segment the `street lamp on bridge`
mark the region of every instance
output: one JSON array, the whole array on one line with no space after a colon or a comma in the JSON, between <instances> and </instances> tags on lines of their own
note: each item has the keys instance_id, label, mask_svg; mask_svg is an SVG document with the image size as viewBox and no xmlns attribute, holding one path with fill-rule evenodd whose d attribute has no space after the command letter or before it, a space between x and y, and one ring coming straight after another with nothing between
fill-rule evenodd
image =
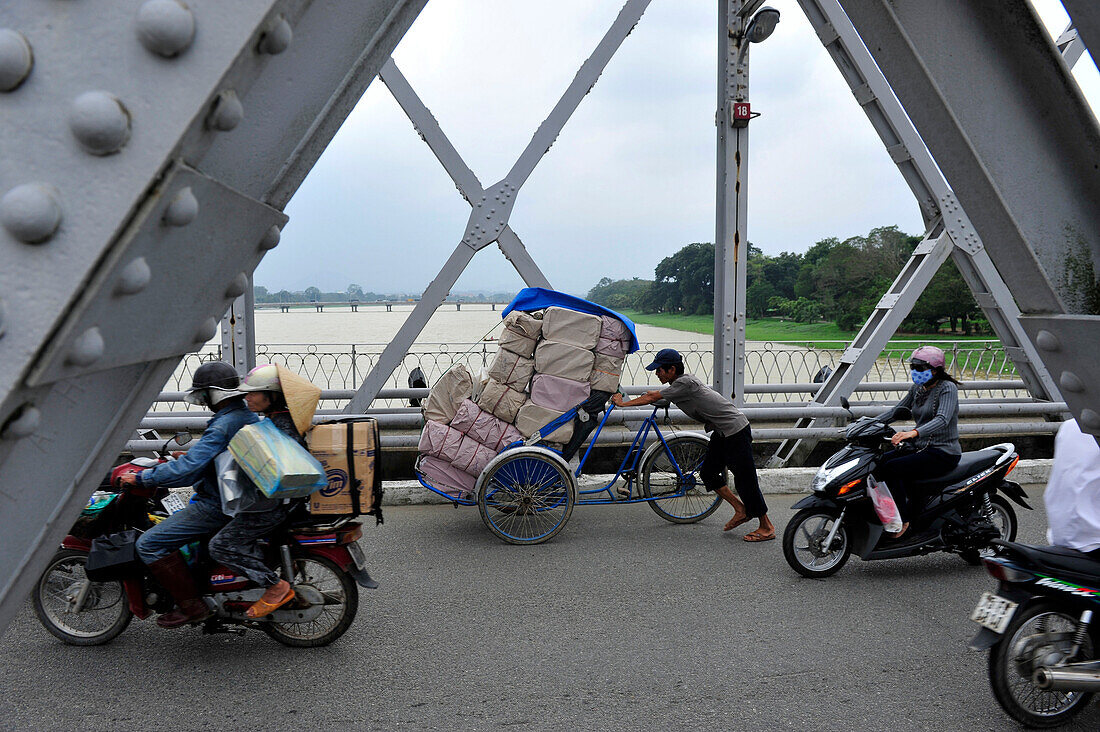
<instances>
[{"instance_id":1,"label":"street lamp on bridge","mask_svg":"<svg viewBox=\"0 0 1100 732\"><path fill-rule=\"evenodd\" d=\"M764 0L724 0L720 3L717 132L717 186L714 297L714 388L740 405L744 399L746 298L748 243L746 234L747 222L747 169L748 123L754 116L748 98L748 50L750 44L762 42L772 35L780 19L779 10L761 6Z\"/></svg>"}]
</instances>

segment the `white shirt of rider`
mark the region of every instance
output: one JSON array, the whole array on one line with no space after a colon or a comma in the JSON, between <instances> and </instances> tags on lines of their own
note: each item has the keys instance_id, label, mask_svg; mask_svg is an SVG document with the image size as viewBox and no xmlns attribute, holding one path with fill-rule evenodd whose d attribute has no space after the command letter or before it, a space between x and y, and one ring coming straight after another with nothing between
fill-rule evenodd
<instances>
[{"instance_id":1,"label":"white shirt of rider","mask_svg":"<svg viewBox=\"0 0 1100 732\"><path fill-rule=\"evenodd\" d=\"M1055 442L1054 460L1044 498L1049 526L1047 537L1051 545L1067 547L1086 552L1100 548L1100 447L1093 436L1081 431L1077 422L1071 419L1063 423L1058 432Z\"/></svg>"}]
</instances>

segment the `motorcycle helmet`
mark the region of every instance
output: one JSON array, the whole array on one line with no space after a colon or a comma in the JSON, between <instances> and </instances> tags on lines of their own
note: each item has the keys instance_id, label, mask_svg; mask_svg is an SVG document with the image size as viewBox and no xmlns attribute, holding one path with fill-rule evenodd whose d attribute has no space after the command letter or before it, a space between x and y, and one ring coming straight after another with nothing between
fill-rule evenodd
<instances>
[{"instance_id":1,"label":"motorcycle helmet","mask_svg":"<svg viewBox=\"0 0 1100 732\"><path fill-rule=\"evenodd\" d=\"M238 389L240 378L235 369L227 363L220 361L213 361L202 364L194 373L191 387L183 399L188 403L213 409L224 400L243 394Z\"/></svg>"},{"instance_id":2,"label":"motorcycle helmet","mask_svg":"<svg viewBox=\"0 0 1100 732\"><path fill-rule=\"evenodd\" d=\"M272 364L261 364L252 369L245 377L239 387L240 391L245 392L262 391L281 392L281 385L277 367Z\"/></svg>"},{"instance_id":3,"label":"motorcycle helmet","mask_svg":"<svg viewBox=\"0 0 1100 732\"><path fill-rule=\"evenodd\" d=\"M942 349L934 346L925 345L918 348L913 352L910 359L911 363L923 363L933 368L945 368L945 355Z\"/></svg>"}]
</instances>

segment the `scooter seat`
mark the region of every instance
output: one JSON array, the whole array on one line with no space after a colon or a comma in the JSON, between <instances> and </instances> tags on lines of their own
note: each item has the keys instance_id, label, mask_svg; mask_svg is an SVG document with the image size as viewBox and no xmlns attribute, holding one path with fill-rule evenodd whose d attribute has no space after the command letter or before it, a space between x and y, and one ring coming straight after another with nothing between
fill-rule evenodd
<instances>
[{"instance_id":1,"label":"scooter seat","mask_svg":"<svg viewBox=\"0 0 1100 732\"><path fill-rule=\"evenodd\" d=\"M917 488L953 485L992 466L1004 454L1001 450L990 448L977 451L962 453L959 463L948 473L932 478L910 481L909 486Z\"/></svg>"},{"instance_id":2,"label":"scooter seat","mask_svg":"<svg viewBox=\"0 0 1100 732\"><path fill-rule=\"evenodd\" d=\"M1037 565L1055 572L1070 572L1079 579L1094 586L1100 585L1100 560L1080 551L1065 547L1053 546L1043 546L1004 542L1000 544L1007 553L1017 553Z\"/></svg>"}]
</instances>

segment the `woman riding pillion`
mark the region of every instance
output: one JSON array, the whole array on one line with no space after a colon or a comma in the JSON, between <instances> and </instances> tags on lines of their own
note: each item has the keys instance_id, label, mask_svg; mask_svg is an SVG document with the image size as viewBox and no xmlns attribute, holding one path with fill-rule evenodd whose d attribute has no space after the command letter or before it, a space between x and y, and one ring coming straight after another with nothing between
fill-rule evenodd
<instances>
[{"instance_id":1,"label":"woman riding pillion","mask_svg":"<svg viewBox=\"0 0 1100 732\"><path fill-rule=\"evenodd\" d=\"M767 514L767 507L758 483L752 451L752 437L747 418L732 402L691 375L685 374L682 356L673 349L662 349L645 369L653 371L665 388L627 401L618 392L611 398L616 406L626 406L674 403L690 417L702 423L711 435L700 473L707 489L716 492L734 508L735 514L722 529L728 531L755 518L759 520L759 527L742 537L751 543L775 539L775 529ZM737 496L730 490L724 477L726 466L733 472Z\"/></svg>"},{"instance_id":2,"label":"woman riding pillion","mask_svg":"<svg viewBox=\"0 0 1100 732\"><path fill-rule=\"evenodd\" d=\"M901 531L889 535L898 538L906 532L915 496L910 496L907 481L930 479L947 473L957 465L961 457L958 429L958 381L945 371L945 356L942 350L933 346L922 346L914 351L910 360L912 386L900 403L875 418L888 422L893 420L901 408L910 410L916 423L915 429L895 433L891 439L893 447L906 442L914 448L887 452L875 470L876 479L887 484L896 502L903 521Z\"/></svg>"},{"instance_id":3,"label":"woman riding pillion","mask_svg":"<svg viewBox=\"0 0 1100 732\"><path fill-rule=\"evenodd\" d=\"M189 505L148 530L136 542L137 553L153 575L176 602L178 608L161 616L156 621L161 627L172 628L200 621L210 616L211 612L199 596L199 591L191 571L179 549L197 539L204 538L220 530L230 520L222 511L214 460L216 456L225 451L231 438L245 425L256 422L257 418L245 406L239 387L240 377L230 364L218 361L203 364L194 373L192 385L184 399L189 403L206 407L214 412L199 440L180 458L140 472L123 476L120 481L123 486L162 487L192 486L196 497Z\"/></svg>"},{"instance_id":4,"label":"woman riding pillion","mask_svg":"<svg viewBox=\"0 0 1100 732\"><path fill-rule=\"evenodd\" d=\"M260 494L255 504L234 516L209 542L209 552L212 559L246 576L266 591L245 613L252 618L264 617L294 599L295 594L287 579L281 579L264 561L264 554L259 545L259 540L269 535L286 521L300 499L269 499ZM262 414L281 430L305 447L304 433L310 428L321 390L302 377L276 365L263 364L250 371L239 387L250 410Z\"/></svg>"}]
</instances>

